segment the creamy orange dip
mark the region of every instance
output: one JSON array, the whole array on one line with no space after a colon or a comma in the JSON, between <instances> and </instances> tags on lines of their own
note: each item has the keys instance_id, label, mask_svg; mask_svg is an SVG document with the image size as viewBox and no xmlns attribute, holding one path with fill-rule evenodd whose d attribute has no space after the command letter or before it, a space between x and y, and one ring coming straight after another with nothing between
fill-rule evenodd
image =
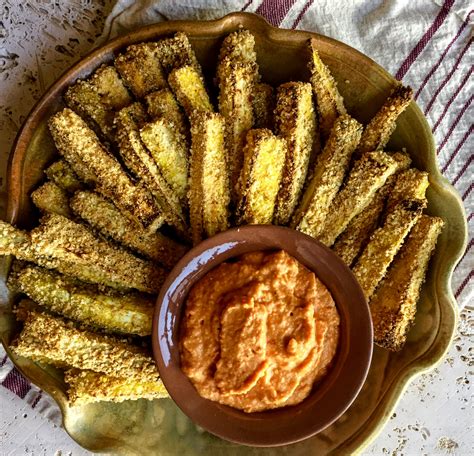
<instances>
[{"instance_id":1,"label":"creamy orange dip","mask_svg":"<svg viewBox=\"0 0 474 456\"><path fill-rule=\"evenodd\" d=\"M192 289L187 299L180 340L181 367L202 397L249 412L261 411L300 403L308 396L314 383L324 376L336 352L339 335L339 316L330 292L313 273L284 251L277 252L256 252L243 255L234 262L223 263L203 277Z\"/></svg>"}]
</instances>

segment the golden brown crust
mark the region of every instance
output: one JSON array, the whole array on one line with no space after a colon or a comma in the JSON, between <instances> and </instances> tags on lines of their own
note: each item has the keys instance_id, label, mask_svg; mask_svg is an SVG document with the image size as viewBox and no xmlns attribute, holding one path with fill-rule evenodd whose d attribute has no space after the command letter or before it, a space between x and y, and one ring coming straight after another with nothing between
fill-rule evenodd
<instances>
[{"instance_id":1,"label":"golden brown crust","mask_svg":"<svg viewBox=\"0 0 474 456\"><path fill-rule=\"evenodd\" d=\"M337 88L337 84L326 65L322 61L317 50L317 42L314 38L309 40L309 45L311 56L309 67L311 74L311 82L314 93L316 97L319 119L319 125L323 139L327 139L336 120L340 115L346 114L343 99Z\"/></svg>"},{"instance_id":2,"label":"golden brown crust","mask_svg":"<svg viewBox=\"0 0 474 456\"><path fill-rule=\"evenodd\" d=\"M107 331L144 336L151 334L152 317L154 304L154 298L133 293L124 294L112 291L106 293L99 291L97 287L39 267L30 265L17 272L13 280L17 289L42 306L56 313L96 329L102 329Z\"/></svg>"},{"instance_id":3,"label":"golden brown crust","mask_svg":"<svg viewBox=\"0 0 474 456\"><path fill-rule=\"evenodd\" d=\"M396 121L400 114L406 109L413 99L413 89L400 85L395 88L379 110L364 129L357 152L358 155L368 151L380 150L384 148L396 127Z\"/></svg>"},{"instance_id":4,"label":"golden brown crust","mask_svg":"<svg viewBox=\"0 0 474 456\"><path fill-rule=\"evenodd\" d=\"M156 48L156 43L141 43L127 47L126 52L120 55L115 59L114 64L123 80L137 98L142 98L149 93L166 87L168 86L165 73L155 52Z\"/></svg>"},{"instance_id":5,"label":"golden brown crust","mask_svg":"<svg viewBox=\"0 0 474 456\"><path fill-rule=\"evenodd\" d=\"M229 34L225 37L221 46L218 60L221 62L227 59L234 61L238 61L242 63L256 63L257 59L255 48L255 39L251 32L245 29L241 29Z\"/></svg>"},{"instance_id":6,"label":"golden brown crust","mask_svg":"<svg viewBox=\"0 0 474 456\"><path fill-rule=\"evenodd\" d=\"M205 85L204 79L198 70L193 66L185 66L173 70L170 74L168 80L176 98L186 113L188 118L196 111L206 111L213 112L214 110L207 91Z\"/></svg>"},{"instance_id":7,"label":"golden brown crust","mask_svg":"<svg viewBox=\"0 0 474 456\"><path fill-rule=\"evenodd\" d=\"M135 400L142 399L151 400L168 397L169 396L161 380L147 381L116 377L88 370L68 369L65 374L65 380L68 385L68 397L70 406L79 406L100 401L121 402L127 400Z\"/></svg>"},{"instance_id":8,"label":"golden brown crust","mask_svg":"<svg viewBox=\"0 0 474 456\"><path fill-rule=\"evenodd\" d=\"M338 193L334 199L328 210L328 214L324 222L324 225L318 238L322 242L329 247L333 245L336 239L345 229L351 220L367 207L370 202L373 198L378 189L382 187L389 176L395 172L397 168L397 163L389 154L380 151L366 153L355 163L349 174L343 187Z\"/></svg>"},{"instance_id":9,"label":"golden brown crust","mask_svg":"<svg viewBox=\"0 0 474 456\"><path fill-rule=\"evenodd\" d=\"M102 65L91 77L85 80L79 80L73 85L69 87L64 96L67 105L75 111L91 124L92 128L99 132L110 141L114 141L114 131L113 124L114 112L131 103L132 100L127 90L123 84L116 70L113 66Z\"/></svg>"},{"instance_id":10,"label":"golden brown crust","mask_svg":"<svg viewBox=\"0 0 474 456\"><path fill-rule=\"evenodd\" d=\"M408 332L414 321L421 286L424 281L430 257L435 248L436 242L444 224L443 219L423 215L412 229L406 241L389 270L386 277L370 301L370 307L374 328L374 339L376 344L392 351L398 351L402 349L406 341Z\"/></svg>"},{"instance_id":11,"label":"golden brown crust","mask_svg":"<svg viewBox=\"0 0 474 456\"><path fill-rule=\"evenodd\" d=\"M84 185L68 163L64 160L60 159L49 166L45 171L46 176L53 182L58 186L64 190L69 193L73 193L84 188Z\"/></svg>"},{"instance_id":12,"label":"golden brown crust","mask_svg":"<svg viewBox=\"0 0 474 456\"><path fill-rule=\"evenodd\" d=\"M152 120L156 120L162 118L174 125L185 138L189 138L189 126L186 120L186 118L172 92L168 89L163 89L148 94L145 98L148 113Z\"/></svg>"},{"instance_id":13,"label":"golden brown crust","mask_svg":"<svg viewBox=\"0 0 474 456\"><path fill-rule=\"evenodd\" d=\"M321 154L317 160L312 179L305 191L299 206L293 218L291 226L314 237L318 236L328 212L329 207L341 185L350 161L351 156L357 145L362 131L362 126L348 115L339 117L334 124L332 131Z\"/></svg>"},{"instance_id":14,"label":"golden brown crust","mask_svg":"<svg viewBox=\"0 0 474 456\"><path fill-rule=\"evenodd\" d=\"M115 121L117 128L120 133L118 140L119 144L119 152L123 159L125 164L132 172L149 190L157 202L166 221L177 230L180 235L185 238L187 237L188 228L182 206L177 194L172 190L155 161L143 145L140 135L140 128L146 118L146 114L142 105L137 102L125 108L118 112Z\"/></svg>"},{"instance_id":15,"label":"golden brown crust","mask_svg":"<svg viewBox=\"0 0 474 456\"><path fill-rule=\"evenodd\" d=\"M94 133L79 116L71 110L66 108L54 115L49 122L49 127L58 150L81 178L95 186L96 190L105 197L111 199L122 212L132 217L145 226L150 225L159 214L159 210L150 193L142 187L135 186L120 164L102 144ZM87 175L83 175L82 171L86 171Z\"/></svg>"},{"instance_id":16,"label":"golden brown crust","mask_svg":"<svg viewBox=\"0 0 474 456\"><path fill-rule=\"evenodd\" d=\"M387 270L411 229L421 216L423 210L426 206L426 200L404 200L395 206L391 212L387 214L387 218L381 227L374 231L367 245L352 270L362 288L367 300L369 300L385 275Z\"/></svg>"},{"instance_id":17,"label":"golden brown crust","mask_svg":"<svg viewBox=\"0 0 474 456\"><path fill-rule=\"evenodd\" d=\"M67 366L100 372L113 376L146 381L157 381L158 373L153 359L142 350L129 344L125 341L111 336L96 334L86 330L76 329L70 324L59 318L32 311L28 314L22 331L11 347L14 353L34 360L46 358L51 362L62 367Z\"/></svg>"},{"instance_id":18,"label":"golden brown crust","mask_svg":"<svg viewBox=\"0 0 474 456\"><path fill-rule=\"evenodd\" d=\"M103 235L114 240L149 259L157 262L168 268L172 268L181 257L186 252L187 248L171 239L158 232L151 232L143 228L121 214L114 205L99 195L89 191L78 191L71 199L70 204L73 211Z\"/></svg>"},{"instance_id":19,"label":"golden brown crust","mask_svg":"<svg viewBox=\"0 0 474 456\"><path fill-rule=\"evenodd\" d=\"M190 219L193 243L198 243L205 237L211 236L228 228L230 193L227 168L224 135L224 119L218 114L201 111L195 113L191 119L191 133L192 141L190 165L189 200Z\"/></svg>"},{"instance_id":20,"label":"golden brown crust","mask_svg":"<svg viewBox=\"0 0 474 456\"><path fill-rule=\"evenodd\" d=\"M246 144L244 150L244 160L240 178L241 197L237 210L238 224L271 224L277 195L280 184L284 162L287 151L286 142L281 138L276 137L267 129L255 129L248 132L246 138Z\"/></svg>"},{"instance_id":21,"label":"golden brown crust","mask_svg":"<svg viewBox=\"0 0 474 456\"><path fill-rule=\"evenodd\" d=\"M61 188L51 181L47 181L42 185L32 192L31 197L34 204L44 213L55 213L70 218L71 216L71 211L69 205L69 201L68 194Z\"/></svg>"},{"instance_id":22,"label":"golden brown crust","mask_svg":"<svg viewBox=\"0 0 474 456\"><path fill-rule=\"evenodd\" d=\"M185 66L193 66L201 75L202 71L188 38L186 34L182 32L177 32L173 37L160 40L155 44L155 52L157 57L166 73L170 73L173 70Z\"/></svg>"},{"instance_id":23,"label":"golden brown crust","mask_svg":"<svg viewBox=\"0 0 474 456\"><path fill-rule=\"evenodd\" d=\"M284 225L288 223L299 201L307 174L308 168L314 145L316 129L316 119L312 99L312 93L310 84L301 82L289 82L279 86L277 90L277 99L275 111L275 129L277 134L286 140L288 148L280 189L278 194L274 219L274 223Z\"/></svg>"}]
</instances>

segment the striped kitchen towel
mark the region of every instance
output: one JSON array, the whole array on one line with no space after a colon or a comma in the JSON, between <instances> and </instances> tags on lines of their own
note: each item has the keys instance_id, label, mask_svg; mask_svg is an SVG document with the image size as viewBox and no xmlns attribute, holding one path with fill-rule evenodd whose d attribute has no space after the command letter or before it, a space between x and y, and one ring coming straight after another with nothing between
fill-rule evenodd
<instances>
[{"instance_id":1,"label":"striped kitchen towel","mask_svg":"<svg viewBox=\"0 0 474 456\"><path fill-rule=\"evenodd\" d=\"M474 15L469 0L432 1L428 0L338 0L245 0L239 1L193 0L181 1L161 0L119 0L108 17L100 43L140 26L166 20L193 19L199 20L214 19L233 11L247 11L262 15L274 26L312 31L343 41L372 58L400 80L414 88L416 100L428 119L433 131L437 145L438 160L443 173L460 193L466 208L470 232L468 247L453 276L453 290L461 308L473 300L472 280L474 268L472 250L473 215L474 211L473 188L473 149L472 145L473 115L472 105L473 91L473 56L471 48ZM0 383L28 401L34 407L46 398L16 371L0 348Z\"/></svg>"}]
</instances>

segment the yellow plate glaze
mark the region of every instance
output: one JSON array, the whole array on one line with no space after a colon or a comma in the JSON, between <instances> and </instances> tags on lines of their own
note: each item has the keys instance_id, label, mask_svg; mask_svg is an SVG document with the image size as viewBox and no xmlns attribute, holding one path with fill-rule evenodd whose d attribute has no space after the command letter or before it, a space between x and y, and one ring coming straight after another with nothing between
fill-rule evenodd
<instances>
[{"instance_id":1,"label":"yellow plate glaze","mask_svg":"<svg viewBox=\"0 0 474 456\"><path fill-rule=\"evenodd\" d=\"M417 105L413 102L399 119L397 128L389 145L392 150L406 147L415 166L430 173L429 213L443 218L446 224L430 266L428 277L423 289L415 324L405 348L395 355L376 348L367 381L360 395L345 415L320 434L303 442L279 449L253 449L228 443L199 430L182 414L169 398L148 402L143 400L118 404L99 403L77 408L68 408L61 372L53 369L45 369L29 360L13 358L16 365L30 380L53 396L62 409L64 426L71 437L84 447L94 451L133 454L253 454L282 454L345 454L361 450L374 439L389 417L410 379L438 363L448 348L456 326L457 308L450 286L453 269L464 250L467 234L466 221L461 201L455 190L439 172L430 128ZM259 64L265 81L276 84L290 80L307 80L305 42L310 37L317 37L320 55L334 74L350 114L362 122L367 122L386 98L396 81L382 68L367 57L346 45L326 37L302 31L281 30L270 26L258 16L246 13L235 13L213 22L166 22L141 29L110 42L87 56L65 73L48 91L30 113L17 138L9 163L7 220L23 228L34 226L38 217L29 200L30 191L43 179L42 169L53 160L56 154L46 124L48 117L62 107L61 95L77 78L86 76L104 62L110 62L115 52L132 43L156 39L179 30L188 33L210 84L214 70L220 43L224 36L242 26L250 30L255 36ZM0 333L3 345L7 346L18 328L10 311L12 296L2 301L0 312ZM1 278L4 283L10 262L5 258L0 265Z\"/></svg>"}]
</instances>

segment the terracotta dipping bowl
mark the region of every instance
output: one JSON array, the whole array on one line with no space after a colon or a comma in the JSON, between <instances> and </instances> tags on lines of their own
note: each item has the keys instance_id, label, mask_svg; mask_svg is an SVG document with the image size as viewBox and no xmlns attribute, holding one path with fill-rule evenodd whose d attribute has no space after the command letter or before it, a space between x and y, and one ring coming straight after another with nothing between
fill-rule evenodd
<instances>
[{"instance_id":1,"label":"terracotta dipping bowl","mask_svg":"<svg viewBox=\"0 0 474 456\"><path fill-rule=\"evenodd\" d=\"M161 290L154 313L152 338L154 355L162 380L172 398L185 414L201 427L222 438L242 444L256 446L277 446L302 440L319 432L334 422L351 404L358 394L366 378L372 357L373 335L369 308L359 285L349 268L330 249L307 235L288 228L262 225L253 225L229 230L204 241L188 252L172 270ZM180 356L178 347L180 324L188 293L195 283L208 272L223 262L246 253L261 250L285 250L312 271L324 283L331 293L340 315L340 339L337 353L326 376L314 386L310 396L297 405L259 413L248 413L202 398L180 368Z\"/></svg>"}]
</instances>

